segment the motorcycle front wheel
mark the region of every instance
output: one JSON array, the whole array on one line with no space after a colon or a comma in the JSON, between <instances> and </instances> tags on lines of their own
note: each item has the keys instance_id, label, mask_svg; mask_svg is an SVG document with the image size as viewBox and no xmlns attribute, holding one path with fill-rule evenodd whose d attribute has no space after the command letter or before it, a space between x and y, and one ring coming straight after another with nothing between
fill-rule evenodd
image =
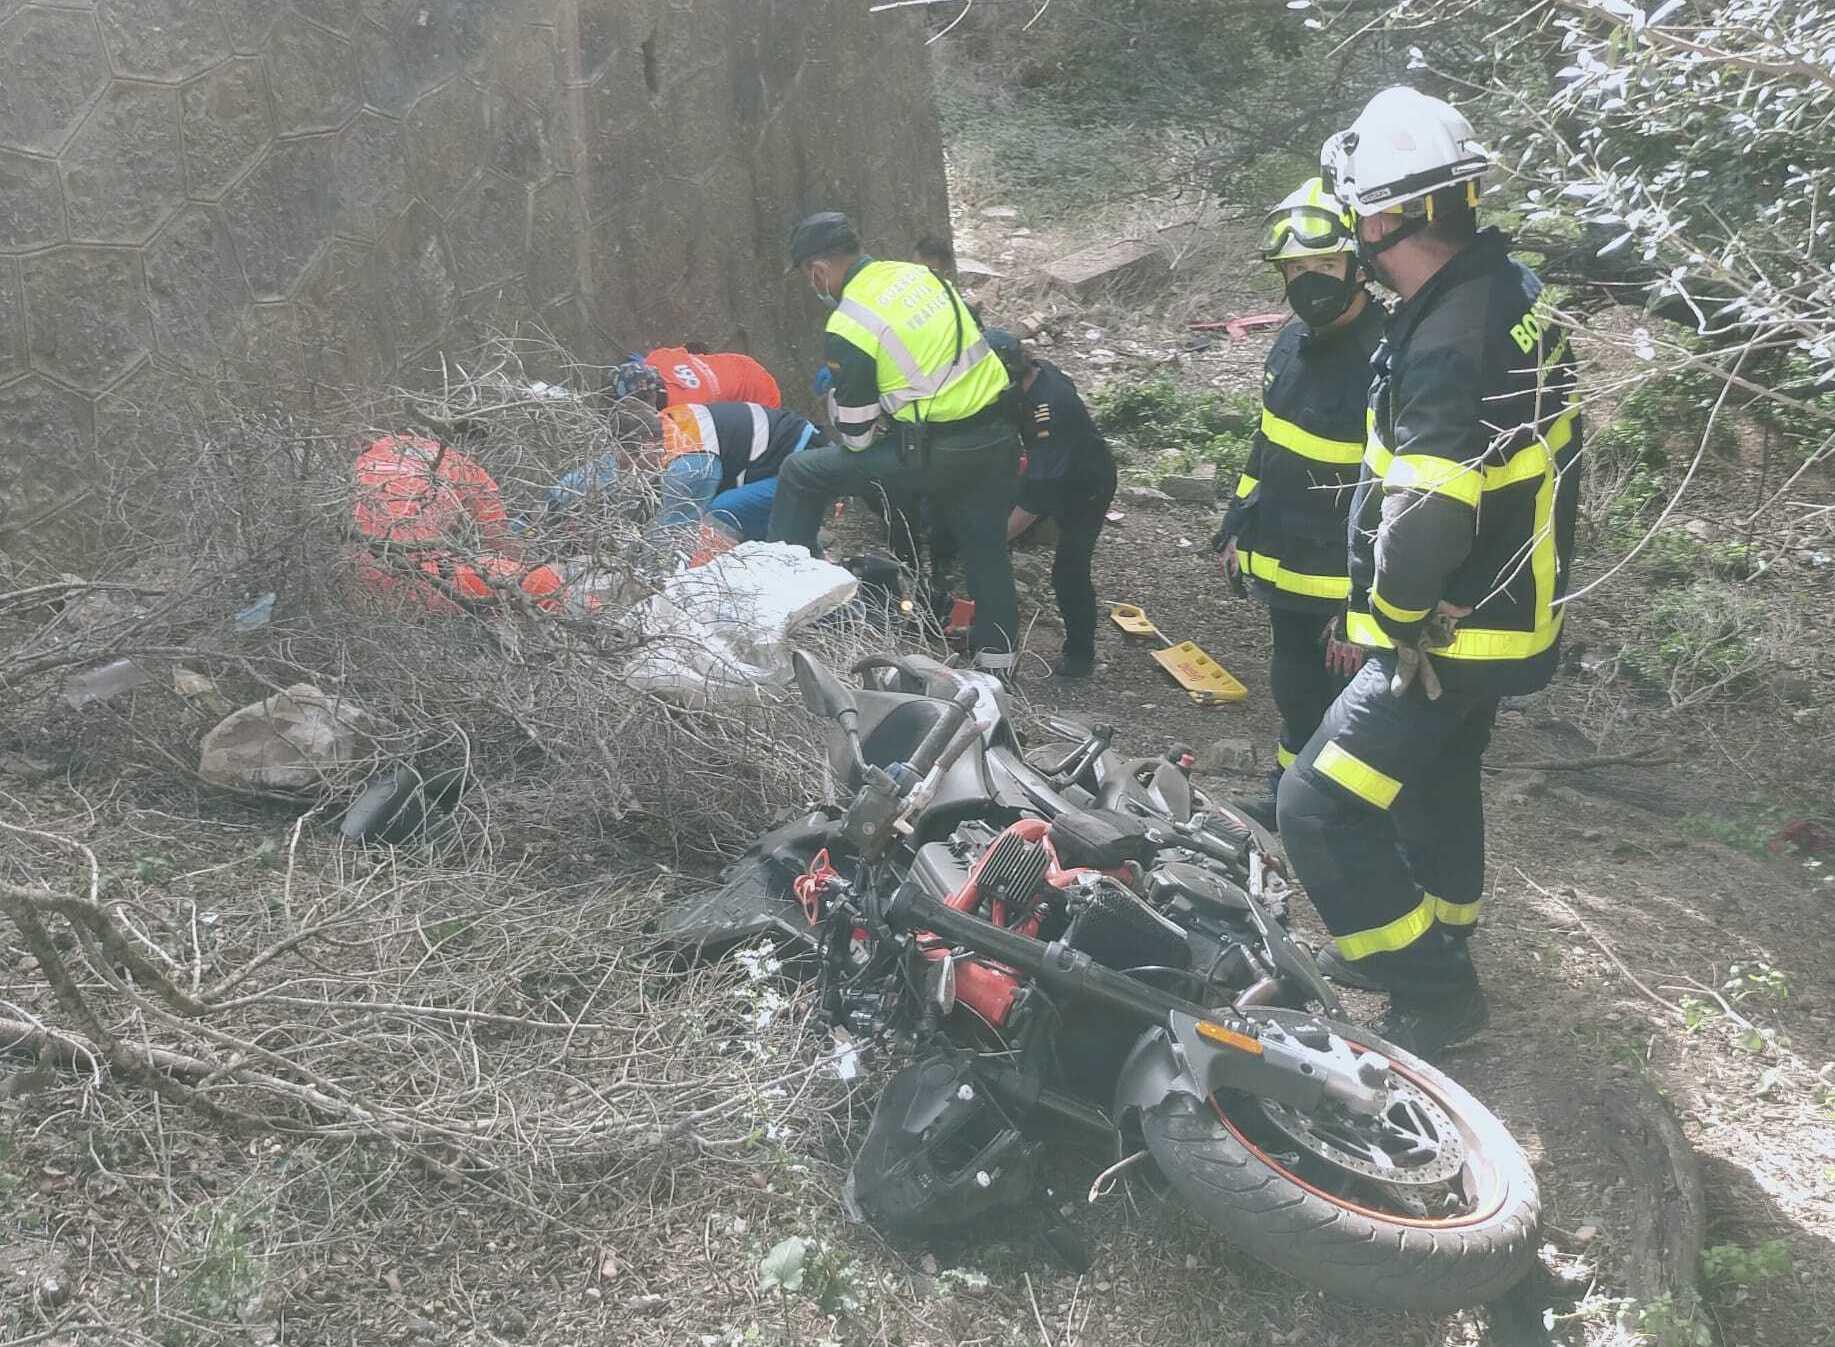
<instances>
[{"instance_id":1,"label":"motorcycle front wheel","mask_svg":"<svg viewBox=\"0 0 1835 1347\"><path fill-rule=\"evenodd\" d=\"M1309 1115L1252 1096L1222 1092L1205 1101L1177 1093L1140 1114L1141 1132L1156 1163L1195 1213L1253 1256L1333 1295L1375 1307L1441 1313L1494 1300L1522 1279L1534 1265L1539 1207L1537 1184L1527 1157L1500 1119L1442 1071L1365 1030L1292 1011L1266 1010L1256 1014L1287 1026L1316 1025L1341 1038L1355 1053L1385 1057L1393 1071L1390 1105L1378 1118L1360 1118L1329 1104Z\"/></svg>"}]
</instances>

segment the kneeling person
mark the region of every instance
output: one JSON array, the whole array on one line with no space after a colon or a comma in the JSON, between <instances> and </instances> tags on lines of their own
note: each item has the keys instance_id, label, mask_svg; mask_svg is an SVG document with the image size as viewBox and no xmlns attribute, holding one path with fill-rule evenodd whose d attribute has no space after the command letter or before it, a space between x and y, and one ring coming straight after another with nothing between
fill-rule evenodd
<instances>
[{"instance_id":1,"label":"kneeling person","mask_svg":"<svg viewBox=\"0 0 1835 1347\"><path fill-rule=\"evenodd\" d=\"M1093 554L1117 485L1115 464L1108 446L1071 379L1052 363L1033 357L1011 333L990 328L986 338L1006 364L1018 390L1017 413L1027 460L1006 534L1011 543L1041 518L1055 518L1059 531L1051 581L1065 633L1063 652L1052 671L1059 678L1086 678L1094 671L1097 600L1091 572Z\"/></svg>"},{"instance_id":2,"label":"kneeling person","mask_svg":"<svg viewBox=\"0 0 1835 1347\"><path fill-rule=\"evenodd\" d=\"M765 539L777 490L779 469L792 454L824 442L817 427L798 413L745 401L669 407L661 413L660 498L655 528L677 538L700 560L742 541Z\"/></svg>"},{"instance_id":3,"label":"kneeling person","mask_svg":"<svg viewBox=\"0 0 1835 1347\"><path fill-rule=\"evenodd\" d=\"M1236 493L1214 541L1226 574L1242 593L1246 583L1269 609L1272 637L1270 686L1283 723L1268 798L1243 805L1259 821L1273 828L1280 777L1305 746L1334 700L1363 661L1362 649L1347 642L1342 626L1351 589L1346 523L1365 447L1366 404L1372 354L1382 337L1386 314L1359 282L1352 218L1316 177L1288 196L1265 220L1261 255L1278 270L1295 317L1281 330L1265 362L1262 419Z\"/></svg>"},{"instance_id":4,"label":"kneeling person","mask_svg":"<svg viewBox=\"0 0 1835 1347\"><path fill-rule=\"evenodd\" d=\"M755 358L739 353L709 352L705 347L692 343L684 346L659 348L642 355L633 354L613 370L612 393L617 397L636 397L658 410L687 405L709 405L725 402L755 402L774 409L781 405L781 391L774 377Z\"/></svg>"}]
</instances>

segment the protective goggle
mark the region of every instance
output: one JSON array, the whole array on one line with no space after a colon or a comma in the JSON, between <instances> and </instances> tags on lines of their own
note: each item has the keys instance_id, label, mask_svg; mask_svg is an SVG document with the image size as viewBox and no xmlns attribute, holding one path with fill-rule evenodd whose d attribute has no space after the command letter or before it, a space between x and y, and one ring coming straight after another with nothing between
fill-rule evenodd
<instances>
[{"instance_id":1,"label":"protective goggle","mask_svg":"<svg viewBox=\"0 0 1835 1347\"><path fill-rule=\"evenodd\" d=\"M1355 243L1354 235L1344 215L1321 207L1301 205L1272 211L1263 223L1261 249L1265 260L1276 260L1288 256L1349 250Z\"/></svg>"}]
</instances>

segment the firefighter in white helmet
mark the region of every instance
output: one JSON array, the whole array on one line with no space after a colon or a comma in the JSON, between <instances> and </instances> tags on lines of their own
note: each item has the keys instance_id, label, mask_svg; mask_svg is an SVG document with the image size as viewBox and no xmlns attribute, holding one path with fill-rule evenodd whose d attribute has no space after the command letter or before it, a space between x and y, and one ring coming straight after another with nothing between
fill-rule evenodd
<instances>
[{"instance_id":1,"label":"firefighter in white helmet","mask_svg":"<svg viewBox=\"0 0 1835 1347\"><path fill-rule=\"evenodd\" d=\"M1280 776L1310 739L1330 705L1363 661L1362 649L1347 641L1343 624L1351 588L1347 560L1347 517L1363 456L1370 358L1381 337L1386 314L1361 282L1352 216L1316 176L1288 195L1263 221L1261 257L1276 268L1295 317L1280 331L1265 361L1260 424L1237 488L1214 540L1227 579L1268 605L1271 629L1270 682L1282 724L1268 799L1243 802L1245 810L1272 828Z\"/></svg>"},{"instance_id":2,"label":"firefighter in white helmet","mask_svg":"<svg viewBox=\"0 0 1835 1347\"><path fill-rule=\"evenodd\" d=\"M1355 215L1359 256L1366 270L1400 298L1373 361L1368 440L1350 517L1351 637L1372 652L1281 782L1277 821L1294 869L1335 939L1324 963L1337 980L1390 992L1390 1010L1379 1031L1402 1046L1430 1055L1483 1027L1488 1009L1468 950L1484 888L1484 822L1479 773L1499 698L1545 687L1557 667L1579 487L1581 434L1574 357L1533 272L1511 258L1502 234L1477 228L1478 180L1489 162L1467 119L1449 104L1406 87L1373 97L1352 127L1325 142L1321 167L1325 182Z\"/></svg>"}]
</instances>

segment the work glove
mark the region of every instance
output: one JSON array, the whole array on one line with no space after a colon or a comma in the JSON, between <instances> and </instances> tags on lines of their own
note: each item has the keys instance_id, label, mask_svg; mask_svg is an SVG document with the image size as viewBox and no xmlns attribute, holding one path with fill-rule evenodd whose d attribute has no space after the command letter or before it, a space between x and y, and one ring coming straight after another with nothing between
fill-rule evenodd
<instances>
[{"instance_id":1,"label":"work glove","mask_svg":"<svg viewBox=\"0 0 1835 1347\"><path fill-rule=\"evenodd\" d=\"M1426 648L1451 644L1459 619L1471 610L1451 610L1444 604L1424 622L1416 641L1411 645L1398 645L1396 669L1391 677L1390 688L1393 695L1399 698L1418 680L1429 701L1438 700L1443 692L1443 687Z\"/></svg>"},{"instance_id":2,"label":"work glove","mask_svg":"<svg viewBox=\"0 0 1835 1347\"><path fill-rule=\"evenodd\" d=\"M1212 540L1213 550L1218 553L1220 574L1228 581L1234 594L1240 598L1249 598L1249 591L1242 573L1235 534L1230 528L1227 520L1220 525Z\"/></svg>"},{"instance_id":3,"label":"work glove","mask_svg":"<svg viewBox=\"0 0 1835 1347\"><path fill-rule=\"evenodd\" d=\"M825 364L818 370L811 382L811 390L818 399L824 399L833 389L835 380L832 368Z\"/></svg>"},{"instance_id":4,"label":"work glove","mask_svg":"<svg viewBox=\"0 0 1835 1347\"><path fill-rule=\"evenodd\" d=\"M1344 639L1341 634L1342 614L1328 621L1323 633L1323 640L1325 647L1325 667L1333 674L1347 680L1356 674L1365 661L1366 653L1363 648Z\"/></svg>"}]
</instances>

